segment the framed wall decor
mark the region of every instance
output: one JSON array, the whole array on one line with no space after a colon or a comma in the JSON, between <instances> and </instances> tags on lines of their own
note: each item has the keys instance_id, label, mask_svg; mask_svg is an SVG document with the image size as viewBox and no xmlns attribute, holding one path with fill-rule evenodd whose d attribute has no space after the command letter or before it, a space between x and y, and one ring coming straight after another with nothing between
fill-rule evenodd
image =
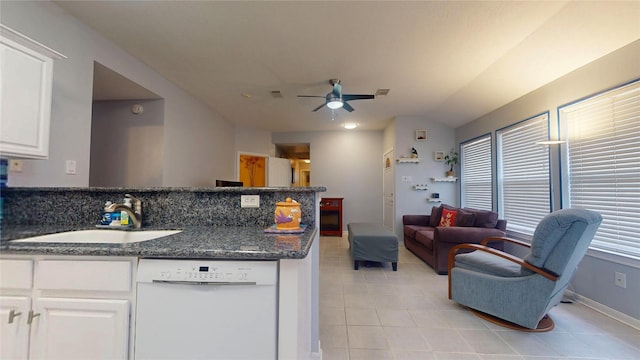
<instances>
[{"instance_id":1,"label":"framed wall decor","mask_svg":"<svg viewBox=\"0 0 640 360\"><path fill-rule=\"evenodd\" d=\"M427 139L427 130L416 130L415 133L415 140L418 141L426 141Z\"/></svg>"},{"instance_id":2,"label":"framed wall decor","mask_svg":"<svg viewBox=\"0 0 640 360\"><path fill-rule=\"evenodd\" d=\"M242 153L238 152L238 161L237 165L238 169L238 174L239 181L243 182L244 187L262 187L266 186L267 165L268 155L247 153Z\"/></svg>"},{"instance_id":3,"label":"framed wall decor","mask_svg":"<svg viewBox=\"0 0 640 360\"><path fill-rule=\"evenodd\" d=\"M444 151L435 151L434 154L434 160L437 161L445 161L445 155L446 155Z\"/></svg>"}]
</instances>

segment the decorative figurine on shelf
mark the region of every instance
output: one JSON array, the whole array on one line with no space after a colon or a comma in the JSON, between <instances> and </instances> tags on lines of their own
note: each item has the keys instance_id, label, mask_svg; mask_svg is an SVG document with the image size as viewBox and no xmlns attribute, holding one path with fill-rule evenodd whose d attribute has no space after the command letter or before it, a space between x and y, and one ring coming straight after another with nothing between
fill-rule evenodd
<instances>
[{"instance_id":1,"label":"decorative figurine on shelf","mask_svg":"<svg viewBox=\"0 0 640 360\"><path fill-rule=\"evenodd\" d=\"M454 173L453 169L455 165L457 165L459 160L458 153L452 148L449 154L445 155L444 159L446 164L450 166L450 170L446 172L446 176L449 177L453 177Z\"/></svg>"},{"instance_id":2,"label":"decorative figurine on shelf","mask_svg":"<svg viewBox=\"0 0 640 360\"><path fill-rule=\"evenodd\" d=\"M418 158L418 154L416 149L413 146L411 149L411 158Z\"/></svg>"}]
</instances>

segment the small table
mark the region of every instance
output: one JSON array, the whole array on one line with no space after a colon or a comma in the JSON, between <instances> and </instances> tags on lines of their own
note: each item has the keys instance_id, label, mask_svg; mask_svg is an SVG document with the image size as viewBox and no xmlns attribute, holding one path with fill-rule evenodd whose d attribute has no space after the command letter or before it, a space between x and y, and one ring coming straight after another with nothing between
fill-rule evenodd
<instances>
[{"instance_id":1,"label":"small table","mask_svg":"<svg viewBox=\"0 0 640 360\"><path fill-rule=\"evenodd\" d=\"M342 206L343 198L322 198L320 201L320 236L342 236Z\"/></svg>"}]
</instances>

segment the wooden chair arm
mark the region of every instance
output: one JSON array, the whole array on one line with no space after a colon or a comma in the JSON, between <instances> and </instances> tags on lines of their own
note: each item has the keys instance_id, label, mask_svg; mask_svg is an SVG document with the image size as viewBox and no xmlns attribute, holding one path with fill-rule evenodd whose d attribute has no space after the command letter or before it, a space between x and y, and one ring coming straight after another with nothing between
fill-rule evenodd
<instances>
[{"instance_id":1,"label":"wooden chair arm","mask_svg":"<svg viewBox=\"0 0 640 360\"><path fill-rule=\"evenodd\" d=\"M525 247L530 248L531 246L530 244L522 241L505 237L488 237L483 239L480 243L482 245L487 245L487 243L497 241L507 242L519 245Z\"/></svg>"},{"instance_id":2,"label":"wooden chair arm","mask_svg":"<svg viewBox=\"0 0 640 360\"><path fill-rule=\"evenodd\" d=\"M455 257L458 250L463 249L469 249L483 251L502 258L520 265L552 281L557 281L558 276L543 269L535 266L515 256L487 246L479 244L472 244L467 243L454 246L449 252L448 257L448 269L449 299L451 299L451 271L455 265Z\"/></svg>"}]
</instances>

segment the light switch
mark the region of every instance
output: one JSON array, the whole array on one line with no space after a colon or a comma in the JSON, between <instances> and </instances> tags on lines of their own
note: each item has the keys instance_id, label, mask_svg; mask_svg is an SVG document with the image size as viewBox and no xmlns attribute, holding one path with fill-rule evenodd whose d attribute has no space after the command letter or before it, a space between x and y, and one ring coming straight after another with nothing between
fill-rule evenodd
<instances>
[{"instance_id":1,"label":"light switch","mask_svg":"<svg viewBox=\"0 0 640 360\"><path fill-rule=\"evenodd\" d=\"M66 163L65 169L65 173L71 175L75 175L77 172L77 164L75 160L67 160Z\"/></svg>"}]
</instances>

